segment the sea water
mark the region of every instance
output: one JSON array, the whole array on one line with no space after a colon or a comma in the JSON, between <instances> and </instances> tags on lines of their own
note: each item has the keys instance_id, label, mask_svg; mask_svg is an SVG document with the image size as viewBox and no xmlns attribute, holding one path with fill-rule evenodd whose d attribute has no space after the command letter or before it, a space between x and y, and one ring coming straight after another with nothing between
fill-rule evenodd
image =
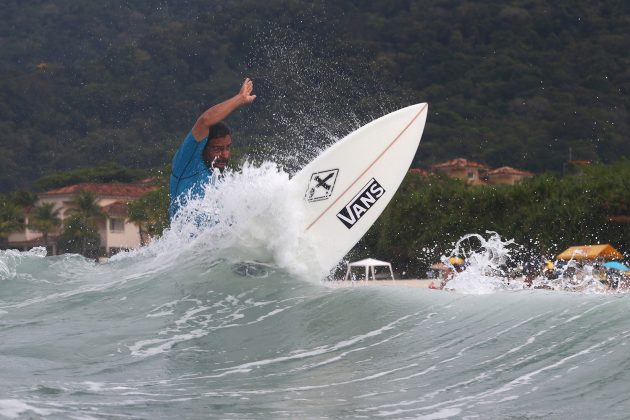
<instances>
[{"instance_id":1,"label":"sea water","mask_svg":"<svg viewBox=\"0 0 630 420\"><path fill-rule=\"evenodd\" d=\"M484 233L485 246L468 258L477 262L454 278L447 291L398 287L330 288L324 280L327 273L292 253L298 233L299 214L286 198L289 176L271 164L256 168L251 166L231 175L203 200L192 202L164 236L141 249L116 256L106 263L96 263L77 255L46 256L43 250L0 252L0 418L105 419L238 418L405 418L436 419L459 418L627 418L630 408L630 295L589 290L584 292L506 287L498 268L508 256L509 242ZM199 214L212 215L205 223L199 221Z\"/></svg>"}]
</instances>

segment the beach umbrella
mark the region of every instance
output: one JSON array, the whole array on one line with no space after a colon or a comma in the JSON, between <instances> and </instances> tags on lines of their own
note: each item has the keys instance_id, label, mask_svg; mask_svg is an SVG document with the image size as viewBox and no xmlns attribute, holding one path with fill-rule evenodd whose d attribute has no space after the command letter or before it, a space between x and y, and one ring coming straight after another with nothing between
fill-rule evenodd
<instances>
[{"instance_id":1,"label":"beach umbrella","mask_svg":"<svg viewBox=\"0 0 630 420\"><path fill-rule=\"evenodd\" d=\"M602 244L598 245L590 245L574 246L567 249L557 256L557 260L589 260L600 259L607 260L622 259L623 255L609 244Z\"/></svg>"},{"instance_id":2,"label":"beach umbrella","mask_svg":"<svg viewBox=\"0 0 630 420\"><path fill-rule=\"evenodd\" d=\"M622 271L628 271L630 268L625 265L625 264L615 261L611 261L603 264L604 267L611 269Z\"/></svg>"},{"instance_id":3,"label":"beach umbrella","mask_svg":"<svg viewBox=\"0 0 630 420\"><path fill-rule=\"evenodd\" d=\"M460 265L464 264L464 259L457 257L453 256L448 259L448 262L453 265Z\"/></svg>"}]
</instances>

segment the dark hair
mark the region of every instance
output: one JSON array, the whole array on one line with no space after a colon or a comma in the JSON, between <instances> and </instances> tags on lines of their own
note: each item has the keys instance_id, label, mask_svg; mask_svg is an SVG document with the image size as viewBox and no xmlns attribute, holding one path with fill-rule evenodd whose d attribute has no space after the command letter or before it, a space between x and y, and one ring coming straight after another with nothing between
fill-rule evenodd
<instances>
[{"instance_id":1,"label":"dark hair","mask_svg":"<svg viewBox=\"0 0 630 420\"><path fill-rule=\"evenodd\" d=\"M218 123L211 126L209 130L208 139L209 140L213 139L227 136L232 134L232 132L230 128L226 123L222 121Z\"/></svg>"}]
</instances>

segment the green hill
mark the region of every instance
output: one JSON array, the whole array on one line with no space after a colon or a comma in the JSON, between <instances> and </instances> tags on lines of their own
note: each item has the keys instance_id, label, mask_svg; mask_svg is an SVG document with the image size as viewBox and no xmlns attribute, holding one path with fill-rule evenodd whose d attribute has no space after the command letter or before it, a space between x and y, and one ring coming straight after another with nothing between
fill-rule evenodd
<instances>
[{"instance_id":1,"label":"green hill","mask_svg":"<svg viewBox=\"0 0 630 420\"><path fill-rule=\"evenodd\" d=\"M53 172L114 162L132 168L150 168L164 165L201 111L236 92L243 77L253 77L258 100L247 110L238 112L229 120L236 129L236 145L274 158L291 170L315 154L320 148L364 122L412 102L428 101L431 107L423 142L415 164L425 165L460 155L496 166L509 165L536 171L559 171L569 156L609 163L630 155L629 99L630 81L630 4L620 1L592 2L584 0L456 1L359 1L239 0L87 1L67 0L22 2L6 0L0 10L0 191L31 187L33 180Z\"/></svg>"}]
</instances>

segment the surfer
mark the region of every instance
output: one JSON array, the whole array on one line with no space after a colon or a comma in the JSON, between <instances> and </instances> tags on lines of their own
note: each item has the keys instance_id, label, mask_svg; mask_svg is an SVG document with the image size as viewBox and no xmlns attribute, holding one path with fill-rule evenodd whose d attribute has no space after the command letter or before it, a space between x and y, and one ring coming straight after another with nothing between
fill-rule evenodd
<instances>
[{"instance_id":1,"label":"surfer","mask_svg":"<svg viewBox=\"0 0 630 420\"><path fill-rule=\"evenodd\" d=\"M241 87L239 93L227 100L211 107L200 116L173 157L169 192L170 196L169 217L171 221L185 203L187 198L201 198L205 193L204 186L215 179L215 169L222 173L229 160L232 140L230 127L222 121L226 117L239 107L253 102L257 95L252 95L253 83L248 77Z\"/></svg>"}]
</instances>

